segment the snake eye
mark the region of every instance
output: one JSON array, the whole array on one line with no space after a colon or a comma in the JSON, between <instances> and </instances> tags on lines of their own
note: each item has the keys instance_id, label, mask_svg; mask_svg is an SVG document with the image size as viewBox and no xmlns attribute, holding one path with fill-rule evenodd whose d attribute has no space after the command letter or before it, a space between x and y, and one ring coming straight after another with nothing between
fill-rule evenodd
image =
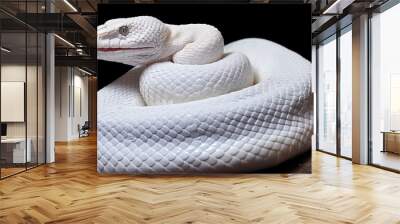
<instances>
[{"instance_id":1,"label":"snake eye","mask_svg":"<svg viewBox=\"0 0 400 224\"><path fill-rule=\"evenodd\" d=\"M124 25L125 26L121 26L119 29L119 33L124 36L127 36L129 32L129 30L128 26Z\"/></svg>"}]
</instances>

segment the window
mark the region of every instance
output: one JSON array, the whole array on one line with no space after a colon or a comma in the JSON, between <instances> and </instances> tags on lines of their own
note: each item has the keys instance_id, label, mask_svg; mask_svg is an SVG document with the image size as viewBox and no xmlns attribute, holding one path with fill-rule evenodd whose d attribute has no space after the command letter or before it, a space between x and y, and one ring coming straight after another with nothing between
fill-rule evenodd
<instances>
[{"instance_id":1,"label":"window","mask_svg":"<svg viewBox=\"0 0 400 224\"><path fill-rule=\"evenodd\" d=\"M351 26L350 26L343 31L340 37L340 154L345 157L352 158L352 37Z\"/></svg>"},{"instance_id":2,"label":"window","mask_svg":"<svg viewBox=\"0 0 400 224\"><path fill-rule=\"evenodd\" d=\"M320 150L332 153L336 153L337 134L336 113L336 81L337 74L336 69L336 38L335 35L324 43L320 44L318 48L318 62L318 92L317 90L318 105L317 112L318 114L317 147Z\"/></svg>"},{"instance_id":3,"label":"window","mask_svg":"<svg viewBox=\"0 0 400 224\"><path fill-rule=\"evenodd\" d=\"M317 52L318 88L317 95L317 113L318 117L317 121L317 149L350 159L352 156L352 26L350 24L326 40L319 44Z\"/></svg>"},{"instance_id":4,"label":"window","mask_svg":"<svg viewBox=\"0 0 400 224\"><path fill-rule=\"evenodd\" d=\"M371 127L370 134L372 142L372 146L370 156L373 164L393 169L400 170L400 75L400 65L399 61L400 55L400 32L398 24L400 20L400 4L399 4L381 13L374 14L371 20L371 82L370 113Z\"/></svg>"}]
</instances>

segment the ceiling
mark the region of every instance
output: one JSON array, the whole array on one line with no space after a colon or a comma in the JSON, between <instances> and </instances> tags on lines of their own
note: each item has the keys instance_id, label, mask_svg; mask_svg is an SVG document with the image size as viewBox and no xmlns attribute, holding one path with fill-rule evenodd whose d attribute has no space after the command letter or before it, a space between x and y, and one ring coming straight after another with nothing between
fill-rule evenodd
<instances>
[{"instance_id":1,"label":"ceiling","mask_svg":"<svg viewBox=\"0 0 400 224\"><path fill-rule=\"evenodd\" d=\"M67 1L61 0L49 0L47 6L45 1L22 1L0 0L0 24L2 32L2 45L12 51L7 53L2 50L2 61L6 60L14 63L25 62L25 56L29 60L38 56L37 40L35 38L38 33L49 32L53 32L57 34L55 41L56 65L59 64L78 66L95 73L96 69L96 22L97 20L96 13L98 1L94 0L71 0ZM52 13L47 13L51 10ZM28 33L33 32L33 34Z\"/></svg>"},{"instance_id":2,"label":"ceiling","mask_svg":"<svg viewBox=\"0 0 400 224\"><path fill-rule=\"evenodd\" d=\"M211 3L236 2L264 3L273 4L300 4L309 3L312 5L313 21L313 37L319 35L341 17L341 15L324 15L323 12L332 5L334 4L335 0L207 0L194 0L190 1L186 0L47 0L49 4L46 5L46 0L25 1L7 0L0 0L0 25L4 34L2 38L2 45L11 48L14 56L25 55L25 42L24 33L27 27L30 31L49 32L55 32L60 38L56 38L55 42L56 46L56 63L61 65L67 64L86 67L88 70L96 71L96 48L97 4L102 3L112 3L116 4L121 3L150 3L154 2L163 3L189 3L202 2L206 1ZM386 1L384 0L344 0L351 3L349 8L356 8L361 5L364 10L366 4ZM28 40L28 55L35 53L36 45Z\"/></svg>"}]
</instances>

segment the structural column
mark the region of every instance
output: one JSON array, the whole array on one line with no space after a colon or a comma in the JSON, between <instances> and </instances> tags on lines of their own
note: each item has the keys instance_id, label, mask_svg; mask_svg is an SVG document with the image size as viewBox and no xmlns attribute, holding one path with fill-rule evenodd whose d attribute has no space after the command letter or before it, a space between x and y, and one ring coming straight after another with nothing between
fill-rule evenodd
<instances>
[{"instance_id":1,"label":"structural column","mask_svg":"<svg viewBox=\"0 0 400 224\"><path fill-rule=\"evenodd\" d=\"M46 163L51 163L55 161L55 147L54 143L55 127L55 45L54 34L48 33L46 36ZM50 1L46 1L46 6L47 12L54 12L54 7Z\"/></svg>"},{"instance_id":2,"label":"structural column","mask_svg":"<svg viewBox=\"0 0 400 224\"><path fill-rule=\"evenodd\" d=\"M352 159L354 163L361 164L368 164L368 88L368 29L368 14L364 14L353 19L352 28L352 77L352 93L353 97L352 102Z\"/></svg>"}]
</instances>

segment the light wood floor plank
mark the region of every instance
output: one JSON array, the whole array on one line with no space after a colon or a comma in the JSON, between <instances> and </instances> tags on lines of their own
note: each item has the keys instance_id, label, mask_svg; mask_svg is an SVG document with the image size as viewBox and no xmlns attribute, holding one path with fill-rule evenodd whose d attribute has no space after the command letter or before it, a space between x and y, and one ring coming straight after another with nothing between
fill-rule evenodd
<instances>
[{"instance_id":1,"label":"light wood floor plank","mask_svg":"<svg viewBox=\"0 0 400 224\"><path fill-rule=\"evenodd\" d=\"M68 143L56 144L56 163L40 167L0 181L0 223L400 223L400 175L368 166L354 165L349 161L318 152L313 152L313 174L270 174L195 176L167 176L155 177L118 175L114 176L96 174L96 140L94 136L80 140Z\"/></svg>"}]
</instances>

